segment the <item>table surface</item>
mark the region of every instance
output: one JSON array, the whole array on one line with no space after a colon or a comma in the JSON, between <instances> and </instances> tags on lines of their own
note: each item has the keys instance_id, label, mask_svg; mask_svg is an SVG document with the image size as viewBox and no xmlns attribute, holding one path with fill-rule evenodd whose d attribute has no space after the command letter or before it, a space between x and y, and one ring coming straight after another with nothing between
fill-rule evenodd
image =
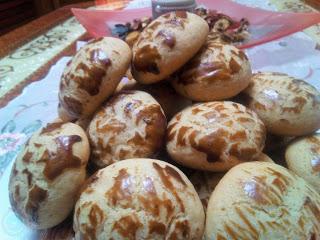
<instances>
[{"instance_id":1,"label":"table surface","mask_svg":"<svg viewBox=\"0 0 320 240\"><path fill-rule=\"evenodd\" d=\"M55 117L56 112L51 110L56 108L58 87L60 75L66 63L75 52L78 45L84 44L80 41L86 41L90 38L84 29L71 14L70 7L77 7L86 8L92 6L93 1L61 8L26 25L0 38L0 192L7 188L7 179L12 161L20 150L23 144L33 132ZM307 30L279 40L251 49L247 51L250 60L254 59L252 66L255 71L259 70L263 71L267 70L284 72L307 81L319 88L320 68L320 25L315 25ZM285 11L317 11L298 0L235 0L238 2L253 6L274 10ZM16 239L17 233L26 231L13 215L11 210L6 208L0 210L0 220L2 224L0 228L0 237L4 228L8 237L4 239ZM44 238L52 238L54 232L40 232ZM1 206L9 206L8 199L0 200ZM63 239L59 234L55 239ZM70 226L68 222L65 225L69 230ZM118 3L115 7L122 7Z\"/></svg>"}]
</instances>

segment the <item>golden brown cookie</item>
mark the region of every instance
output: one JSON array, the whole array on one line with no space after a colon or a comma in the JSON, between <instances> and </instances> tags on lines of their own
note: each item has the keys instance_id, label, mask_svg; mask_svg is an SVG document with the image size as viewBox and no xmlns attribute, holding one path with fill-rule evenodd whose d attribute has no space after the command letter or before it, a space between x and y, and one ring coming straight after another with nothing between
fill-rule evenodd
<instances>
[{"instance_id":1,"label":"golden brown cookie","mask_svg":"<svg viewBox=\"0 0 320 240\"><path fill-rule=\"evenodd\" d=\"M91 145L92 155L91 160L99 167L104 167L120 160L131 158L135 158L152 157L159 151L163 144L167 125L166 118L160 105L150 94L142 91L125 91L119 93L112 98L104 105L100 109L95 115L88 128L88 134Z\"/></svg>"},{"instance_id":2,"label":"golden brown cookie","mask_svg":"<svg viewBox=\"0 0 320 240\"><path fill-rule=\"evenodd\" d=\"M182 95L195 101L206 101L221 100L233 97L243 90L249 85L252 72L250 63L245 53L241 50L232 45L209 41L201 48L203 49L184 66L172 83L177 92L178 92Z\"/></svg>"},{"instance_id":3,"label":"golden brown cookie","mask_svg":"<svg viewBox=\"0 0 320 240\"><path fill-rule=\"evenodd\" d=\"M225 172L221 173L216 173L204 171L194 171L189 178L191 182L194 186L199 196L205 210L206 211L210 196L219 182L223 177L226 173ZM257 161L267 162L274 163L272 159L265 154L262 153L258 158Z\"/></svg>"},{"instance_id":4,"label":"golden brown cookie","mask_svg":"<svg viewBox=\"0 0 320 240\"><path fill-rule=\"evenodd\" d=\"M11 173L9 185L9 193L11 206L16 215L27 225L32 228L39 229L43 229L53 227L63 221L73 209L79 189L85 180L86 174L86 167L90 152L88 140L85 133L78 125L71 123L54 122L47 125L32 136L28 141L14 163Z\"/></svg>"},{"instance_id":5,"label":"golden brown cookie","mask_svg":"<svg viewBox=\"0 0 320 240\"><path fill-rule=\"evenodd\" d=\"M106 37L104 38L100 38L90 42L79 50L66 67L61 78L59 94L59 105L58 109L60 118L66 121L77 119L81 117L90 117L96 110L100 106L102 102L112 95L121 79L127 70L131 60L131 51L128 45L123 41L116 38Z\"/></svg>"},{"instance_id":6,"label":"golden brown cookie","mask_svg":"<svg viewBox=\"0 0 320 240\"><path fill-rule=\"evenodd\" d=\"M320 133L315 134L300 138L292 142L286 149L285 158L289 169L294 172L298 175L303 178L312 185L320 193Z\"/></svg>"},{"instance_id":7,"label":"golden brown cookie","mask_svg":"<svg viewBox=\"0 0 320 240\"><path fill-rule=\"evenodd\" d=\"M131 159L118 162L98 171L85 186L75 207L74 220L75 239L95 239L99 240L108 239L175 239L179 240L192 239L202 239L205 218L203 208L200 200L193 186L185 175L177 168L165 162L152 159Z\"/></svg>"},{"instance_id":8,"label":"golden brown cookie","mask_svg":"<svg viewBox=\"0 0 320 240\"><path fill-rule=\"evenodd\" d=\"M210 240L219 239L237 240L240 239L256 239L267 240L275 239L279 240L296 239L319 239L320 233L320 221L319 217L320 209L320 195L306 182L295 174L291 174L287 169L276 164L264 162L248 162L236 166L229 171L220 181L216 187L209 200L206 218L205 237Z\"/></svg>"},{"instance_id":9,"label":"golden brown cookie","mask_svg":"<svg viewBox=\"0 0 320 240\"><path fill-rule=\"evenodd\" d=\"M154 83L164 79L177 70L191 58L199 50L206 40L209 29L208 25L205 20L195 14L183 11L177 11L175 12L167 13L159 17L149 24L141 33L136 43L133 45L133 50L132 73L135 79L140 82L146 84Z\"/></svg>"},{"instance_id":10,"label":"golden brown cookie","mask_svg":"<svg viewBox=\"0 0 320 240\"><path fill-rule=\"evenodd\" d=\"M242 162L256 160L259 156L264 146L265 138L265 128L262 122L254 112L239 104L232 102L225 101L223 102L211 102L194 105L185 109L176 115L168 124L167 137L167 151L173 159L182 165L197 169L211 171L224 171Z\"/></svg>"},{"instance_id":11,"label":"golden brown cookie","mask_svg":"<svg viewBox=\"0 0 320 240\"><path fill-rule=\"evenodd\" d=\"M245 91L246 96L247 94L248 107L256 112L265 124L269 132L276 135L295 136L306 135L320 128L320 93L314 87L302 80L296 79L285 74L268 72L261 72L253 75L249 86Z\"/></svg>"}]
</instances>

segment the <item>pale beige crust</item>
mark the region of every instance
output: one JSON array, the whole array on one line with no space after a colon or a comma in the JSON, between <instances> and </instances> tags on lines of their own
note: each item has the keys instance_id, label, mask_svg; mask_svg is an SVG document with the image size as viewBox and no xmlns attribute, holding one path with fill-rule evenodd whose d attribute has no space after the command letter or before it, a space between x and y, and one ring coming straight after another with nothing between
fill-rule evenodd
<instances>
[{"instance_id":1,"label":"pale beige crust","mask_svg":"<svg viewBox=\"0 0 320 240\"><path fill-rule=\"evenodd\" d=\"M163 144L167 125L166 118L160 105L150 94L142 91L125 91L119 93L112 98L101 107L92 120L88 128L88 134L91 145L92 154L91 159L98 167L104 167L120 160L131 158L152 157L159 151Z\"/></svg>"},{"instance_id":2,"label":"pale beige crust","mask_svg":"<svg viewBox=\"0 0 320 240\"><path fill-rule=\"evenodd\" d=\"M61 78L59 93L59 105L58 109L60 118L66 121L77 119L81 117L89 117L93 114L103 101L107 99L115 90L122 77L128 69L131 59L132 54L128 45L123 41L119 39L108 37L100 38L90 42L79 50L66 67Z\"/></svg>"},{"instance_id":3,"label":"pale beige crust","mask_svg":"<svg viewBox=\"0 0 320 240\"><path fill-rule=\"evenodd\" d=\"M152 159L131 159L118 162L98 171L89 181L83 189L75 208L74 221L75 239L95 239L99 240L110 239L189 239L199 240L202 238L205 218L204 211L199 198L193 186L185 175L177 168L165 162Z\"/></svg>"},{"instance_id":4,"label":"pale beige crust","mask_svg":"<svg viewBox=\"0 0 320 240\"><path fill-rule=\"evenodd\" d=\"M175 116L168 124L167 137L167 151L173 159L182 165L197 169L211 171L224 171L229 169L235 165L247 161L252 161L258 158L264 146L265 140L265 128L262 122L254 112L239 104L232 102L225 101L223 102L212 102L197 104L187 108Z\"/></svg>"},{"instance_id":5,"label":"pale beige crust","mask_svg":"<svg viewBox=\"0 0 320 240\"><path fill-rule=\"evenodd\" d=\"M320 240L320 221L319 217L320 209L320 195L308 184L301 178L294 174L290 173L287 169L276 164L264 162L251 162L237 165L228 172L219 182L211 196L208 205L206 218L205 237L209 240L268 240L272 239L283 240L308 239Z\"/></svg>"},{"instance_id":6,"label":"pale beige crust","mask_svg":"<svg viewBox=\"0 0 320 240\"><path fill-rule=\"evenodd\" d=\"M86 167L90 152L88 140L84 131L78 125L71 123L66 123L57 122L48 124L43 128L37 132L30 138L21 152L16 159L12 169L9 184L9 193L11 206L16 215L27 225L32 228L39 229L43 229L52 227L63 221L73 209L79 189L85 180L86 174Z\"/></svg>"},{"instance_id":7,"label":"pale beige crust","mask_svg":"<svg viewBox=\"0 0 320 240\"><path fill-rule=\"evenodd\" d=\"M208 34L209 28L207 23L200 17L194 14L182 11L178 11L165 14L159 17L149 24L141 33L138 40L133 47L132 73L135 79L140 82L146 84L154 83L164 79L177 70L192 57L193 57L205 42Z\"/></svg>"},{"instance_id":8,"label":"pale beige crust","mask_svg":"<svg viewBox=\"0 0 320 240\"><path fill-rule=\"evenodd\" d=\"M253 75L249 87L244 91L247 96L247 105L256 112L265 124L269 132L277 135L292 136L297 136L309 134L320 128L320 94L314 87L302 80L297 79L281 73L262 72Z\"/></svg>"},{"instance_id":9,"label":"pale beige crust","mask_svg":"<svg viewBox=\"0 0 320 240\"><path fill-rule=\"evenodd\" d=\"M206 101L221 100L233 97L243 90L249 85L252 72L249 60L243 51L232 45L209 41L202 47L202 50L185 65L172 83L177 92L195 101Z\"/></svg>"},{"instance_id":10,"label":"pale beige crust","mask_svg":"<svg viewBox=\"0 0 320 240\"><path fill-rule=\"evenodd\" d=\"M285 158L289 169L294 172L298 175L303 178L312 185L320 193L320 134L315 134L300 138L291 143L286 149Z\"/></svg>"},{"instance_id":11,"label":"pale beige crust","mask_svg":"<svg viewBox=\"0 0 320 240\"><path fill-rule=\"evenodd\" d=\"M191 182L194 186L199 196L205 210L205 212L209 201L209 199L216 186L226 173L215 173L203 171L194 171L189 178ZM258 161L274 163L272 159L268 156L267 155L262 153L257 160Z\"/></svg>"}]
</instances>

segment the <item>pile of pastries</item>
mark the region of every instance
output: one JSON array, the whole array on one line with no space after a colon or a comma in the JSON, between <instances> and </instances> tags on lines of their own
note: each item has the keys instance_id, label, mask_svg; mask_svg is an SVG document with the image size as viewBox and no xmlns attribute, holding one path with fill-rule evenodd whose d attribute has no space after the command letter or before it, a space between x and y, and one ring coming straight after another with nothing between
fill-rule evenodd
<instances>
[{"instance_id":1,"label":"pile of pastries","mask_svg":"<svg viewBox=\"0 0 320 240\"><path fill-rule=\"evenodd\" d=\"M80 49L67 65L61 78L59 94L59 119L46 125L29 139L13 165L9 186L10 202L15 213L25 224L35 229L44 229L56 226L72 214L75 239L263 239L320 239L320 135L315 133L320 127L320 92L307 83L282 73L262 72L253 74L248 57L242 50L210 37L208 23L196 14L182 11L178 11L165 14L154 20L142 31L132 49L122 40L108 37L96 39ZM285 157L287 168L276 163L265 152L274 148L286 148Z\"/></svg>"}]
</instances>

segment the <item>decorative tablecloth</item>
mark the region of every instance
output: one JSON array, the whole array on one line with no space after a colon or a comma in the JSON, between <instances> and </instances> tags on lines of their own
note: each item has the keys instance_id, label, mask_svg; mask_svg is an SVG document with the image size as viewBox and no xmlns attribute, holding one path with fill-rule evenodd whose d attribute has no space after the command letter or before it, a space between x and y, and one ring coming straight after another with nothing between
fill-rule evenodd
<instances>
[{"instance_id":1,"label":"decorative tablecloth","mask_svg":"<svg viewBox=\"0 0 320 240\"><path fill-rule=\"evenodd\" d=\"M11 166L17 154L21 149L24 142L29 138L31 134L45 124L57 117L58 87L62 71L70 57L64 57L53 66L46 77L25 87L22 93L0 110L0 189L1 193L0 208L0 240L19 239L36 239L36 232L29 230L17 219L10 208L7 187ZM297 78L303 79L320 89L320 52L319 48L320 38L320 26L315 26L306 30L306 34L301 32L279 40L247 50L248 55L254 71L277 71L287 73ZM0 98L8 91L43 64L52 56L56 54L85 32L73 17L72 18L48 31L45 35L41 36L15 51L10 55L0 60ZM272 10L294 10L298 11L305 10L306 6L294 0L279 1L273 0L269 2L262 0L237 0L237 2ZM84 42L78 42L80 47Z\"/></svg>"}]
</instances>

